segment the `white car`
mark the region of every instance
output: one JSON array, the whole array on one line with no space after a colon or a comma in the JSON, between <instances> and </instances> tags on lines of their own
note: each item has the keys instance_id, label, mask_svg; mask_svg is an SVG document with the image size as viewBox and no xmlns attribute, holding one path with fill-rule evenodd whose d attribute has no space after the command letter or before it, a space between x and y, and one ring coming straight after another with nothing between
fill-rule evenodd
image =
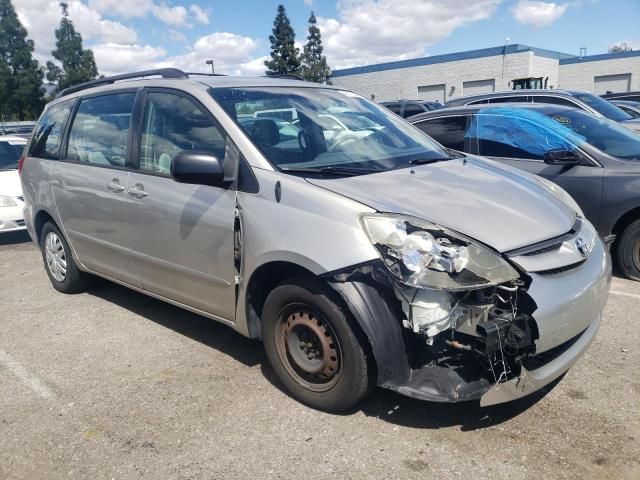
<instances>
[{"instance_id":1,"label":"white car","mask_svg":"<svg viewBox=\"0 0 640 480\"><path fill-rule=\"evenodd\" d=\"M21 185L18 170L18 163L27 140L19 136L7 135L0 135L0 234L13 231L26 230L23 210L24 206Z\"/></svg>"}]
</instances>

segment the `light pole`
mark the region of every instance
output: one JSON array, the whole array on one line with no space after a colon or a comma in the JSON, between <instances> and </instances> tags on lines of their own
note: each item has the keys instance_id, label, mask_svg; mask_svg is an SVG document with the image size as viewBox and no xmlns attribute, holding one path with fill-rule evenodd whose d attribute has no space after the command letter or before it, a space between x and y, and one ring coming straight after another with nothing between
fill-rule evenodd
<instances>
[{"instance_id":1,"label":"light pole","mask_svg":"<svg viewBox=\"0 0 640 480\"><path fill-rule=\"evenodd\" d=\"M206 62L207 65L211 65L212 74L215 74L214 69L214 63L213 59L210 59L206 60Z\"/></svg>"}]
</instances>

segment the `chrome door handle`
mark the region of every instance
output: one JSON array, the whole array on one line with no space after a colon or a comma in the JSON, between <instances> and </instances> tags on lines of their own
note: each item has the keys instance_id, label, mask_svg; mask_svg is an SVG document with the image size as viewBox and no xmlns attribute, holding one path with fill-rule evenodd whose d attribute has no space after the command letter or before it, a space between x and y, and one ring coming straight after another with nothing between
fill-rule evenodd
<instances>
[{"instance_id":1,"label":"chrome door handle","mask_svg":"<svg viewBox=\"0 0 640 480\"><path fill-rule=\"evenodd\" d=\"M132 196L136 198L141 199L149 195L148 194L148 193L144 191L144 187L140 184L137 184L133 187L131 187L127 189L127 193Z\"/></svg>"},{"instance_id":2,"label":"chrome door handle","mask_svg":"<svg viewBox=\"0 0 640 480\"><path fill-rule=\"evenodd\" d=\"M125 188L124 186L120 184L118 179L114 179L107 185L107 189L115 193L119 193L124 192Z\"/></svg>"}]
</instances>

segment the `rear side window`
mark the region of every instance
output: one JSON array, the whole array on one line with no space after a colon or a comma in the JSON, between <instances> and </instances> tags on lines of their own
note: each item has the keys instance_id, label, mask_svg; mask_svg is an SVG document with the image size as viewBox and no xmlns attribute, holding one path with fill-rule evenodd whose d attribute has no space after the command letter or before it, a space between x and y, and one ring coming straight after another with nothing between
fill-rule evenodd
<instances>
[{"instance_id":1,"label":"rear side window","mask_svg":"<svg viewBox=\"0 0 640 480\"><path fill-rule=\"evenodd\" d=\"M385 107L394 113L399 115L401 111L401 105L397 103L392 103L388 104L381 104Z\"/></svg>"},{"instance_id":2,"label":"rear side window","mask_svg":"<svg viewBox=\"0 0 640 480\"><path fill-rule=\"evenodd\" d=\"M210 114L189 98L179 95L161 92L148 93L143 124L139 162L139 169L148 172L169 175L172 161L176 154L186 151L197 151L210 153L223 162L226 150L226 138L221 129Z\"/></svg>"},{"instance_id":3,"label":"rear side window","mask_svg":"<svg viewBox=\"0 0 640 480\"><path fill-rule=\"evenodd\" d=\"M465 116L454 116L452 117L443 117L418 123L415 126L429 135L444 146L455 150L464 151L465 143L465 136L468 126L468 118Z\"/></svg>"},{"instance_id":4,"label":"rear side window","mask_svg":"<svg viewBox=\"0 0 640 480\"><path fill-rule=\"evenodd\" d=\"M70 131L67 152L67 158L72 161L107 167L125 167L126 159L126 152L131 116L136 95L135 91L88 98L82 100L79 106Z\"/></svg>"},{"instance_id":5,"label":"rear side window","mask_svg":"<svg viewBox=\"0 0 640 480\"><path fill-rule=\"evenodd\" d=\"M564 98L552 96L533 96L533 102L543 104L551 104L567 106L575 108L581 108L577 104L570 100Z\"/></svg>"},{"instance_id":6,"label":"rear side window","mask_svg":"<svg viewBox=\"0 0 640 480\"><path fill-rule=\"evenodd\" d=\"M404 118L408 118L408 117L422 113L423 113L429 109L423 107L423 106L416 104L405 104L405 109L403 114Z\"/></svg>"},{"instance_id":7,"label":"rear side window","mask_svg":"<svg viewBox=\"0 0 640 480\"><path fill-rule=\"evenodd\" d=\"M513 103L511 102L520 103L527 103L531 101L531 97L522 95L524 96L512 96L502 97L490 98L488 103L494 104L495 103Z\"/></svg>"},{"instance_id":8,"label":"rear side window","mask_svg":"<svg viewBox=\"0 0 640 480\"><path fill-rule=\"evenodd\" d=\"M34 131L32 140L29 149L29 156L50 159L59 159L59 152L65 125L74 100L69 100L49 107L43 115Z\"/></svg>"}]
</instances>

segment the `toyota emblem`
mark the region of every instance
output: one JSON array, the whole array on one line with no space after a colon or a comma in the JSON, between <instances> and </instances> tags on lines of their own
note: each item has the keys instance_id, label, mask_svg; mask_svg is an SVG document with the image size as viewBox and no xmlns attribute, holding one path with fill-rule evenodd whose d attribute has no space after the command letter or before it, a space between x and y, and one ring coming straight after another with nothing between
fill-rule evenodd
<instances>
[{"instance_id":1,"label":"toyota emblem","mask_svg":"<svg viewBox=\"0 0 640 480\"><path fill-rule=\"evenodd\" d=\"M576 247L578 252L584 257L588 257L590 253L590 249L587 243L583 238L579 237L578 237L575 242Z\"/></svg>"}]
</instances>

